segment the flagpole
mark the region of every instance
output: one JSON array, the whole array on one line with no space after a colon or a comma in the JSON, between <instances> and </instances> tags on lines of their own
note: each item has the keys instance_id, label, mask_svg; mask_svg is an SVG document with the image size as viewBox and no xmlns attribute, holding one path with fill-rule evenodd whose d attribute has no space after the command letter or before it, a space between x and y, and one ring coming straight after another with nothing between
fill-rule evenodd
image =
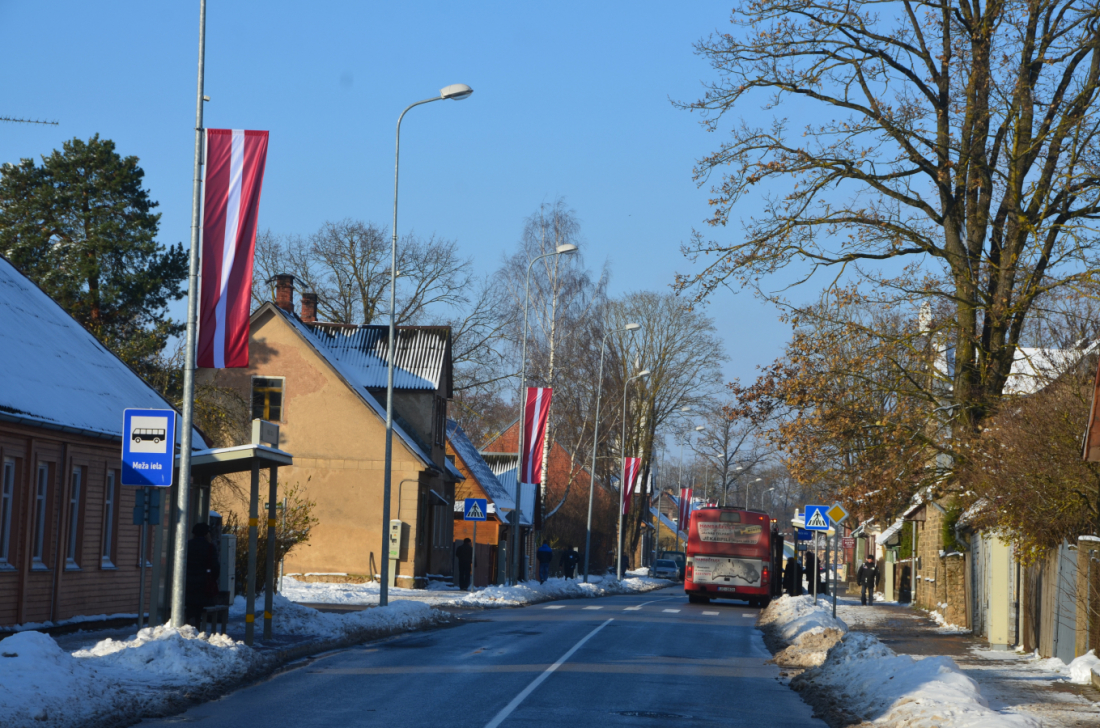
<instances>
[{"instance_id":1,"label":"flagpole","mask_svg":"<svg viewBox=\"0 0 1100 728\"><path fill-rule=\"evenodd\" d=\"M174 563L172 573L171 602L171 626L179 628L185 623L185 591L187 534L186 529L189 506L189 493L194 406L195 344L198 296L200 217L202 162L206 0L200 0L199 50L198 57L194 163L191 235L190 244L185 356L183 367L183 394L179 481L177 485L177 503L174 533Z\"/></svg>"}]
</instances>

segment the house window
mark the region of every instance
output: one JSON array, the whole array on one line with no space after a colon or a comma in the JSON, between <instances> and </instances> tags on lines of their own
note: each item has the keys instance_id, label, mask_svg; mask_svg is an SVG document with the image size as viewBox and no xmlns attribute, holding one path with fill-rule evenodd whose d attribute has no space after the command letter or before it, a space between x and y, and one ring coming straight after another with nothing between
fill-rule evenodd
<instances>
[{"instance_id":1,"label":"house window","mask_svg":"<svg viewBox=\"0 0 1100 728\"><path fill-rule=\"evenodd\" d=\"M77 466L72 469L71 489L69 507L69 524L66 555L66 568L79 568L78 557L80 514L80 502L83 471L82 467Z\"/></svg>"},{"instance_id":2,"label":"house window","mask_svg":"<svg viewBox=\"0 0 1100 728\"><path fill-rule=\"evenodd\" d=\"M9 551L11 531L11 522L13 506L15 471L15 463L13 459L4 459L3 464L3 469L0 475L0 567L10 566L9 557Z\"/></svg>"},{"instance_id":3,"label":"house window","mask_svg":"<svg viewBox=\"0 0 1100 728\"><path fill-rule=\"evenodd\" d=\"M105 494L104 521L101 566L108 568L113 568L113 559L114 533L116 501L116 474L114 470L108 470L106 483Z\"/></svg>"},{"instance_id":4,"label":"house window","mask_svg":"<svg viewBox=\"0 0 1100 728\"><path fill-rule=\"evenodd\" d=\"M285 379L281 378L253 377L252 382L252 418L278 422L282 422L282 410Z\"/></svg>"},{"instance_id":5,"label":"house window","mask_svg":"<svg viewBox=\"0 0 1100 728\"><path fill-rule=\"evenodd\" d=\"M34 538L33 542L32 559L36 568L46 568L44 562L44 553L46 518L48 506L49 465L41 462L38 467L36 484L35 501Z\"/></svg>"}]
</instances>

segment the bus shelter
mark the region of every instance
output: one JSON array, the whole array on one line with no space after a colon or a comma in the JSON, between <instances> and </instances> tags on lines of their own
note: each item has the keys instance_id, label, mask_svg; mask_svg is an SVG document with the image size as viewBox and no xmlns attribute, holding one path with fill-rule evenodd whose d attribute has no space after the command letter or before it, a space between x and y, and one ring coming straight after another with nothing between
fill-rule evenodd
<instances>
[{"instance_id":1,"label":"bus shelter","mask_svg":"<svg viewBox=\"0 0 1100 728\"><path fill-rule=\"evenodd\" d=\"M210 523L210 488L214 477L250 472L248 558L246 590L245 643L250 645L254 643L257 557L258 549L260 472L268 470L267 531L268 544L274 544L276 536L278 468L294 464L292 455L269 444L255 442L249 445L194 451L191 458L192 481L188 511L184 524L188 534L195 523ZM177 454L175 484L166 494L168 517L156 528L154 535L151 618L156 624L166 621L171 610L170 598L174 559L170 549L175 539L179 458ZM271 639L272 632L275 556L276 549L268 547L266 555L265 601L263 615L263 639Z\"/></svg>"}]
</instances>

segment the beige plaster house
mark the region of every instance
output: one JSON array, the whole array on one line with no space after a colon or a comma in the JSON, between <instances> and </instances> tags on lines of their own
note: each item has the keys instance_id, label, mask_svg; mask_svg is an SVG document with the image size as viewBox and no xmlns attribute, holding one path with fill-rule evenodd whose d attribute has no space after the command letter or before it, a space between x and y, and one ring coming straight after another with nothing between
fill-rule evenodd
<instances>
[{"instance_id":1,"label":"beige plaster house","mask_svg":"<svg viewBox=\"0 0 1100 728\"><path fill-rule=\"evenodd\" d=\"M252 402L252 416L280 424L280 447L294 455L294 465L280 470L280 488L298 483L315 506L314 514L319 520L308 543L287 556L285 572L330 581L374 579L380 574L383 551L383 494L387 326L329 325L316 321L316 294L304 293L300 317L293 312L292 277L279 276L275 303L263 303L250 318L250 361L248 369L200 370L200 379L232 388ZM452 574L454 484L464 478L446 458L446 406L452 395L451 341L449 327L398 327L394 402L395 418L390 519L403 522L401 555L396 568L398 587L424 587L430 575ZM233 510L245 514L247 506L242 503Z\"/></svg>"}]
</instances>

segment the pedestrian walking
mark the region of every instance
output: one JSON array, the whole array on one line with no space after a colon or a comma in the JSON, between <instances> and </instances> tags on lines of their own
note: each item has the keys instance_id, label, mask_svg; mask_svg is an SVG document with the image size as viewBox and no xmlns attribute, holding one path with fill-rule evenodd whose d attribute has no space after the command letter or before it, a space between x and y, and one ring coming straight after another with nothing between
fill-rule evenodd
<instances>
[{"instance_id":1,"label":"pedestrian walking","mask_svg":"<svg viewBox=\"0 0 1100 728\"><path fill-rule=\"evenodd\" d=\"M860 567L857 572L857 583L861 588L861 604L865 605L869 604L873 604L874 594L878 581L878 573L873 556L868 554L865 561Z\"/></svg>"},{"instance_id":2,"label":"pedestrian walking","mask_svg":"<svg viewBox=\"0 0 1100 728\"><path fill-rule=\"evenodd\" d=\"M553 558L553 552L548 541L544 541L537 551L536 556L539 563L539 580L540 584L544 583L549 577L550 564Z\"/></svg>"},{"instance_id":3,"label":"pedestrian walking","mask_svg":"<svg viewBox=\"0 0 1100 728\"><path fill-rule=\"evenodd\" d=\"M579 555L573 546L568 546L563 556L563 566L565 578L570 579L574 578L579 559Z\"/></svg>"},{"instance_id":4,"label":"pedestrian walking","mask_svg":"<svg viewBox=\"0 0 1100 728\"><path fill-rule=\"evenodd\" d=\"M473 556L473 547L470 538L465 538L461 544L456 549L456 557L458 561L459 575L459 588L464 591L469 588L471 581L471 568Z\"/></svg>"},{"instance_id":5,"label":"pedestrian walking","mask_svg":"<svg viewBox=\"0 0 1100 728\"><path fill-rule=\"evenodd\" d=\"M209 525L205 523L196 523L192 529L192 536L187 545L187 555L185 589L185 621L196 628L200 626L203 609L216 603L219 592L220 565L217 550L213 543Z\"/></svg>"}]
</instances>

